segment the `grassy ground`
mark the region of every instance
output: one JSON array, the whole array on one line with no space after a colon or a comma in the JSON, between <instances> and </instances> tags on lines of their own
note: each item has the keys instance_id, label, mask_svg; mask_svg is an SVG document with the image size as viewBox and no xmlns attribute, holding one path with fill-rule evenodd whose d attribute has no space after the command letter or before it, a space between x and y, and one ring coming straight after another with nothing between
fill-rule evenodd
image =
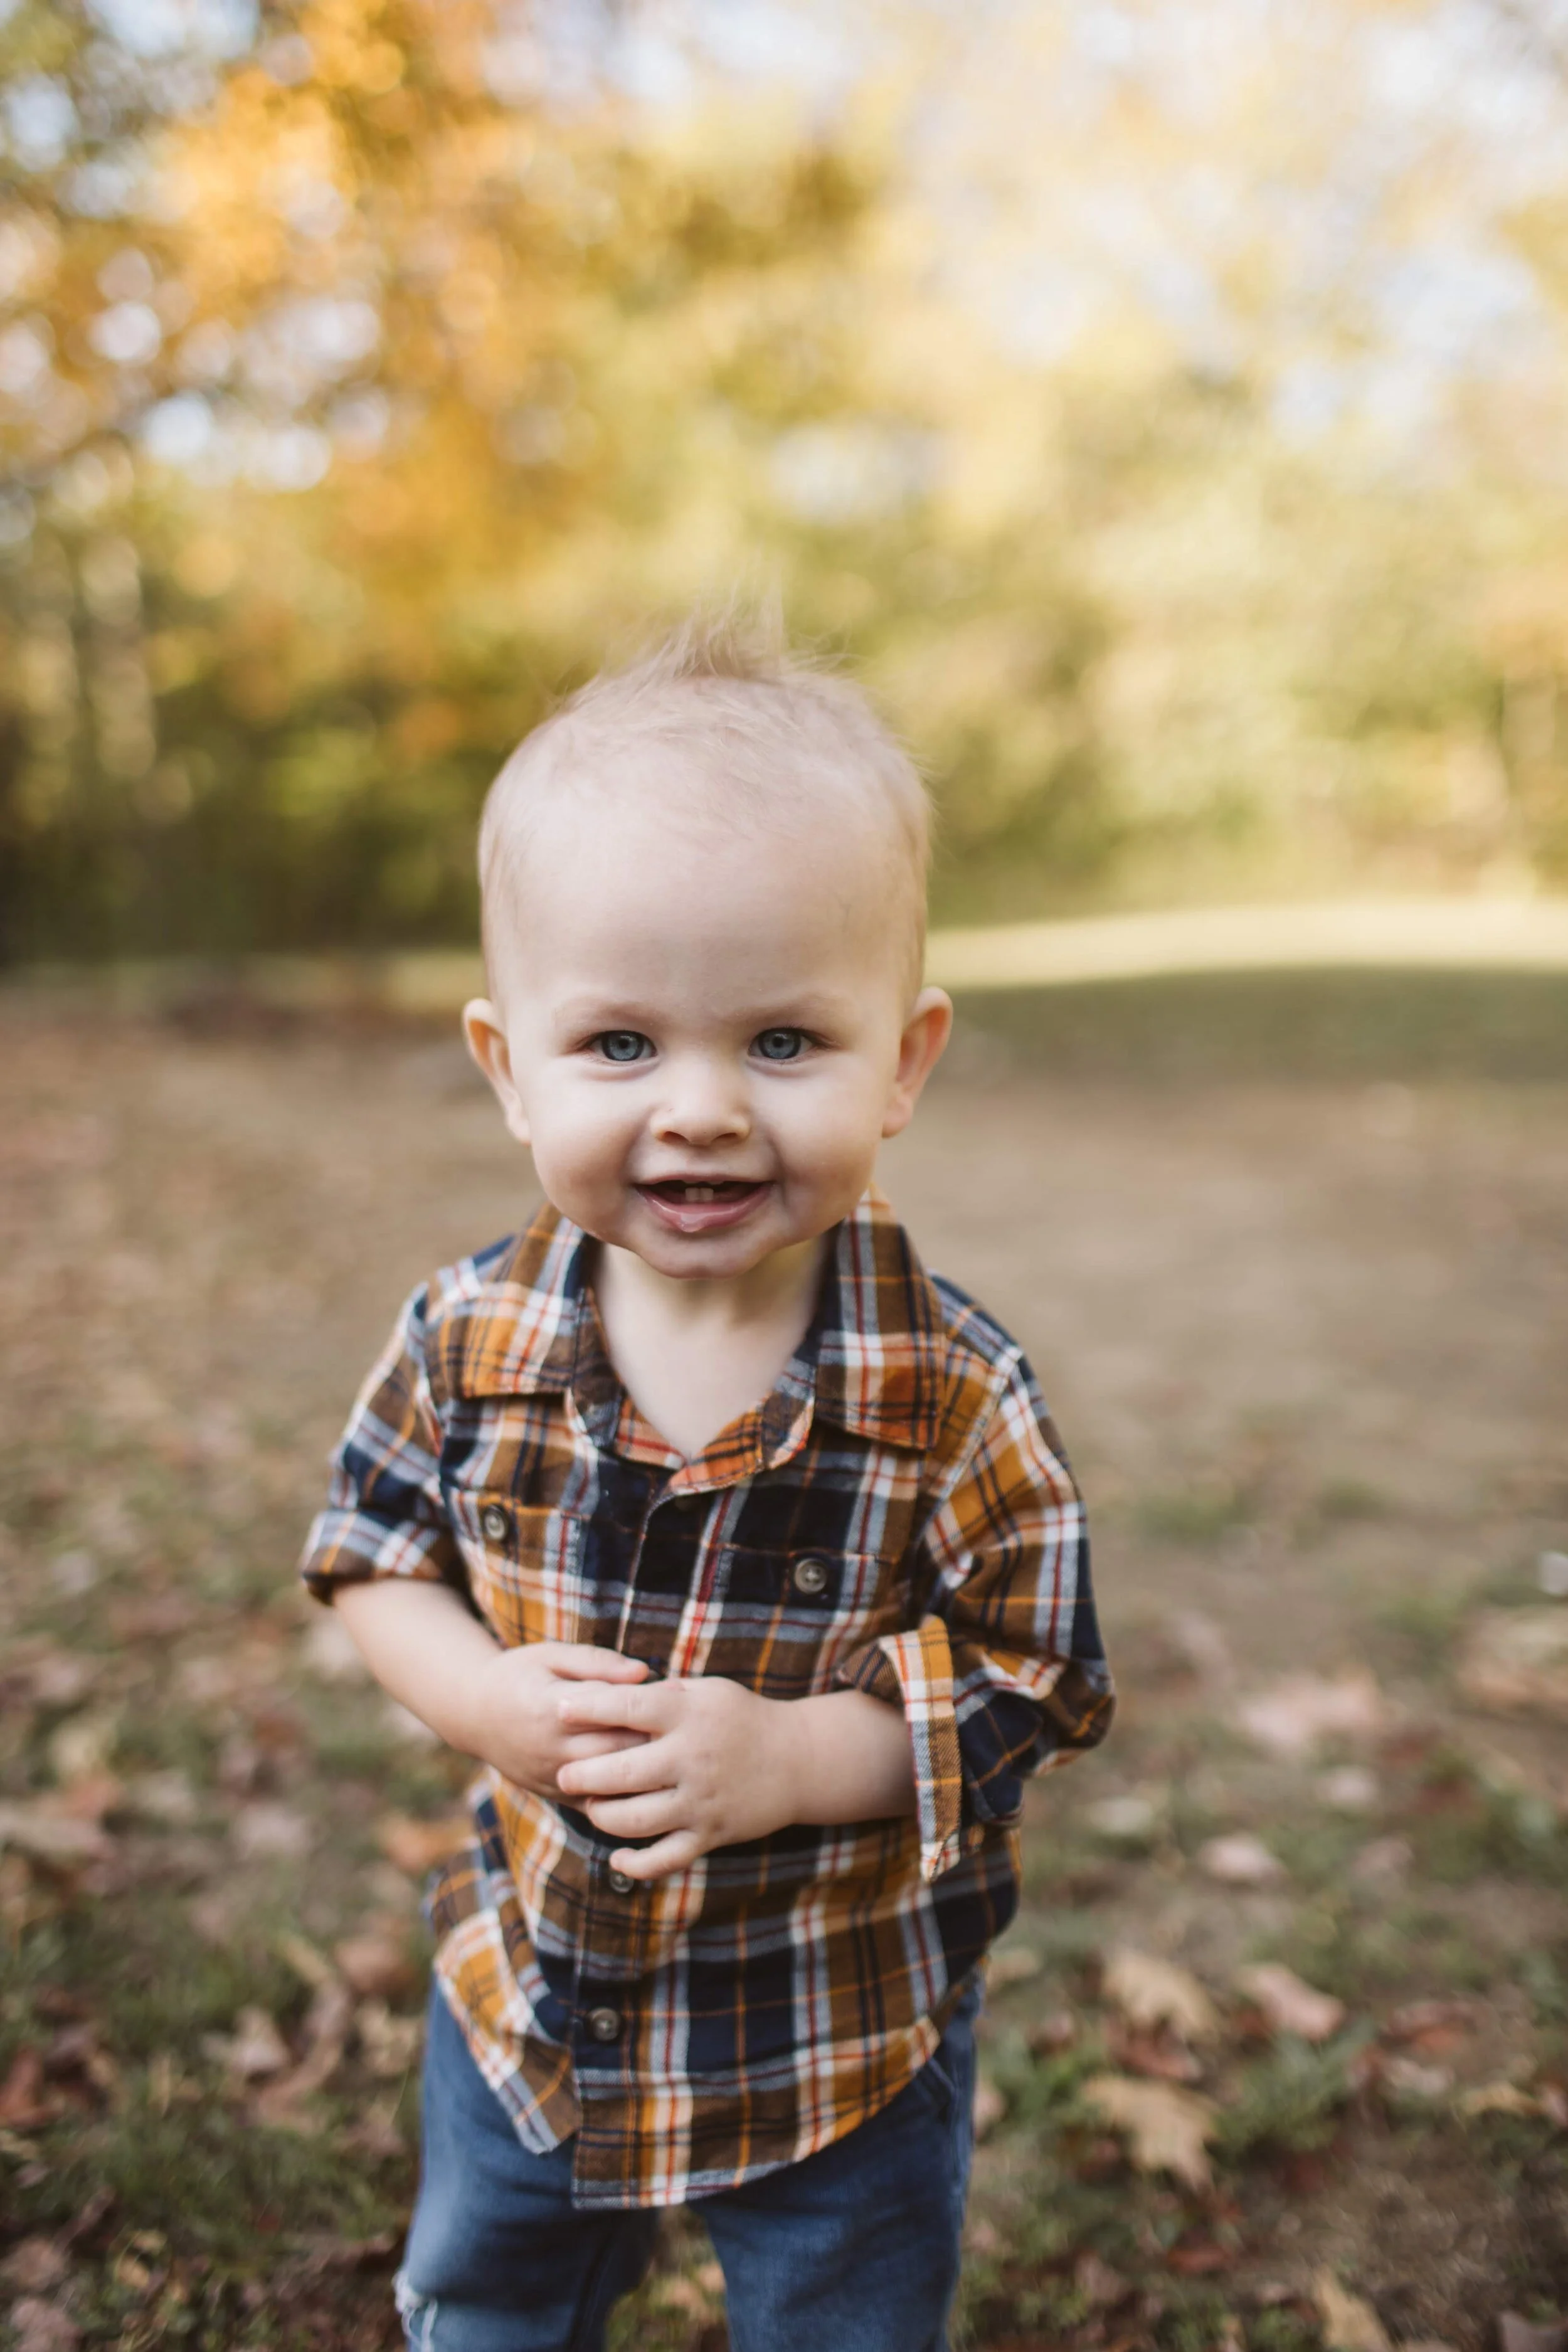
<instances>
[{"instance_id":1,"label":"grassy ground","mask_svg":"<svg viewBox=\"0 0 1568 2352\"><path fill-rule=\"evenodd\" d=\"M998 1307L1040 1364L1096 1511L1103 1612L1126 1696L1111 1746L1031 1792L1026 1906L994 1969L963 2327L973 2352L1045 2347L1301 2352L1369 2330L1479 2348L1505 2307L1544 2320L1568 2306L1568 1846L1560 1735L1568 1675L1538 1562L1567 1549L1568 1058L1551 992L1377 984L1361 1004L1333 982L1086 992L974 1007L952 1067L885 1174L931 1259ZM454 1048L430 1033L212 1024L105 1021L16 1001L0 1007L9 1111L0 1136L0 2322L28 2352L82 2345L342 2347L395 2343L388 2283L411 2192L423 1957L417 1887L461 1775L363 1684L289 1579L328 1444L402 1291L434 1264L516 1224L525 1172ZM718 2352L722 2299L700 2230L679 2219L616 2341L652 2352Z\"/></svg>"}]
</instances>

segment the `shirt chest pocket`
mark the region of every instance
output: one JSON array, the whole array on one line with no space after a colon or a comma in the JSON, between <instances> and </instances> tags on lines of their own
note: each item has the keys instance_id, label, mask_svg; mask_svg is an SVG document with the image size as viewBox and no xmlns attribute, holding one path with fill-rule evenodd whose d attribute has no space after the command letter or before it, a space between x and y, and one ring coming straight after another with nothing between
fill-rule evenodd
<instances>
[{"instance_id":1,"label":"shirt chest pocket","mask_svg":"<svg viewBox=\"0 0 1568 2352\"><path fill-rule=\"evenodd\" d=\"M518 1504L510 1494L481 1489L449 1489L447 1507L468 1571L470 1591L481 1615L505 1646L540 1641L574 1642L589 1637L581 1629L585 1620L582 1574L583 1521L563 1510Z\"/></svg>"},{"instance_id":2,"label":"shirt chest pocket","mask_svg":"<svg viewBox=\"0 0 1568 2352\"><path fill-rule=\"evenodd\" d=\"M735 1547L727 1553L721 1625L704 1670L740 1680L766 1696L796 1696L832 1687L835 1671L842 1659L867 1641L901 1622L897 1566L879 1556L824 1547L776 1551Z\"/></svg>"}]
</instances>

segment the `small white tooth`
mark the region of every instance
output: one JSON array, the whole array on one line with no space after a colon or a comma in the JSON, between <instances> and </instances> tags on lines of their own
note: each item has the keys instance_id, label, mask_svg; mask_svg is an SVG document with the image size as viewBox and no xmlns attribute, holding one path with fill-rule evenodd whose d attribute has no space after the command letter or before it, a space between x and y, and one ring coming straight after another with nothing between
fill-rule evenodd
<instances>
[{"instance_id":1,"label":"small white tooth","mask_svg":"<svg viewBox=\"0 0 1568 2352\"><path fill-rule=\"evenodd\" d=\"M710 1201L716 1197L715 1187L705 1184L698 1184L687 1187L689 1199L702 1202Z\"/></svg>"}]
</instances>

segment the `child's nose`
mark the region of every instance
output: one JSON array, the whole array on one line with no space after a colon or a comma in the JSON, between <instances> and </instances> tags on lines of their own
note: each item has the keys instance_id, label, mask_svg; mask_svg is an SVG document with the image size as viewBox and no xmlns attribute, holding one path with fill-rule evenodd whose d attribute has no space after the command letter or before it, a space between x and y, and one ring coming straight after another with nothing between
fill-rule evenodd
<instances>
[{"instance_id":1,"label":"child's nose","mask_svg":"<svg viewBox=\"0 0 1568 2352\"><path fill-rule=\"evenodd\" d=\"M743 1086L738 1076L710 1062L694 1058L671 1064L664 1099L653 1121L653 1132L662 1140L681 1140L702 1146L745 1138L751 1124Z\"/></svg>"}]
</instances>

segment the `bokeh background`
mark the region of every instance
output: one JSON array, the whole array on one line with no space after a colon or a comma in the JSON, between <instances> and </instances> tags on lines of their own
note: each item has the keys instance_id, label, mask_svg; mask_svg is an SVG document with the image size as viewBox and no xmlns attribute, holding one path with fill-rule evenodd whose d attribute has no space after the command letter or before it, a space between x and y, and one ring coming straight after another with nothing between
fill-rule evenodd
<instances>
[{"instance_id":1,"label":"bokeh background","mask_svg":"<svg viewBox=\"0 0 1568 2352\"><path fill-rule=\"evenodd\" d=\"M291 1572L347 1404L408 1288L528 1213L532 1177L463 1055L450 1011L473 969L472 823L490 773L552 697L699 602L776 597L797 637L854 666L920 755L942 809L932 968L959 989L955 1042L884 1178L927 1258L999 1311L1037 1363L1087 1493L1121 1712L1106 1748L1030 1793L1024 1906L991 1968L960 2346L981 2352L1568 2352L1568 10L1560 0L0 0L0 2339L6 2352L363 2352L397 2341L389 2285L414 2189L427 1864L461 1832L463 1769L376 1690ZM697 2220L672 2221L615 2352L723 2352L723 2290Z\"/></svg>"},{"instance_id":2,"label":"bokeh background","mask_svg":"<svg viewBox=\"0 0 1568 2352\"><path fill-rule=\"evenodd\" d=\"M259 11L251 0L6 0L0 240L0 954L21 958L463 940L473 929L468 820L500 758L556 691L700 597L777 593L796 632L859 666L929 770L945 817L939 916L1343 888L1528 888L1568 871L1568 20L1557 0L1229 0L879 5L879 0L341 0Z\"/></svg>"}]
</instances>

